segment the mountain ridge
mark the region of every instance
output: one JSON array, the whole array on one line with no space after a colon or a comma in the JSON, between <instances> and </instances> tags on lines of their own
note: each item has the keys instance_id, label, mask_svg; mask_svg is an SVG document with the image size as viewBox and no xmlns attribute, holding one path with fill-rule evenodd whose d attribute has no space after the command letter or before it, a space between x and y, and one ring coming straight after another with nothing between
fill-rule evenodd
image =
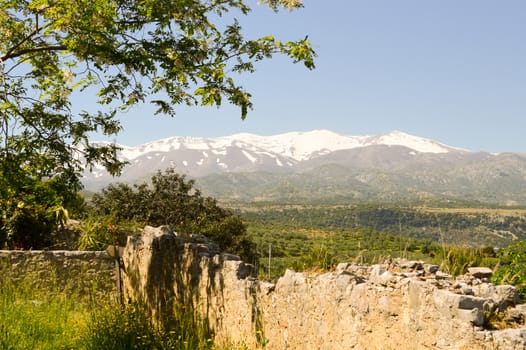
<instances>
[{"instance_id":1,"label":"mountain ridge","mask_svg":"<svg viewBox=\"0 0 526 350\"><path fill-rule=\"evenodd\" d=\"M100 165L85 174L83 181L88 190L97 190L114 181L133 183L147 179L157 171L172 167L178 172L195 179L204 193L222 199L257 200L278 200L282 198L327 198L331 196L360 199L393 200L397 197L404 198L441 197L466 199L508 205L526 205L526 159L525 154L473 152L443 144L436 141L395 131L380 135L346 136L327 130L316 130L305 132L293 132L270 136L261 136L247 133L215 138L171 137L133 147L122 146L120 157L128 163L119 179L113 179Z\"/></svg>"},{"instance_id":2,"label":"mountain ridge","mask_svg":"<svg viewBox=\"0 0 526 350\"><path fill-rule=\"evenodd\" d=\"M151 152L167 152L183 148L199 150L209 150L213 148L222 148L234 145L247 145L254 146L298 160L303 160L311 158L312 154L322 151L331 151L364 147L381 144L405 146L419 152L428 153L446 153L452 150L462 150L433 140L408 134L397 130L378 135L358 135L348 136L324 129L303 132L291 132L268 136L246 133L240 133L228 136L216 137L200 137L176 136L160 139L135 146L117 145L122 149L120 153L127 161Z\"/></svg>"},{"instance_id":3,"label":"mountain ridge","mask_svg":"<svg viewBox=\"0 0 526 350\"><path fill-rule=\"evenodd\" d=\"M394 131L380 135L346 136L324 129L304 132L292 132L269 136L263 136L246 133L237 134L229 136L208 138L200 137L174 136L132 147L120 145L119 157L130 164L124 169L122 178L127 181L136 176L137 168L146 166L161 169L168 167L178 167L181 172L194 176L202 176L224 171L282 171L304 161L310 160L337 151L348 150L378 145L395 146L403 146L419 153L446 153L459 151L459 149L428 139L411 135L398 131ZM89 173L85 173L85 182L89 183L94 179L102 180L110 175L99 164Z\"/></svg>"}]
</instances>

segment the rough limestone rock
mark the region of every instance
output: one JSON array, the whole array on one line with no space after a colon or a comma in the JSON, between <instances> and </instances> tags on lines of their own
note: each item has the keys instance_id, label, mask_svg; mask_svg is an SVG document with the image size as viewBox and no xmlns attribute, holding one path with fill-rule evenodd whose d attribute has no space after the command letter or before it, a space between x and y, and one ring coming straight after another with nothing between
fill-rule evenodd
<instances>
[{"instance_id":1,"label":"rough limestone rock","mask_svg":"<svg viewBox=\"0 0 526 350\"><path fill-rule=\"evenodd\" d=\"M500 285L496 286L490 283L482 283L472 287L475 295L480 297L485 298L491 303L493 307L498 308L501 312L506 310L509 306L513 306L519 303L520 298L517 290L515 287L507 285Z\"/></svg>"},{"instance_id":2,"label":"rough limestone rock","mask_svg":"<svg viewBox=\"0 0 526 350\"><path fill-rule=\"evenodd\" d=\"M524 321L526 307L515 306L516 296L510 287L490 285L472 274L455 280L432 265L401 259L390 260L383 264L367 266L344 263L338 265L335 271L322 274L299 273L289 270L274 284L258 281L250 276L251 266L243 263L238 257L221 253L215 245L202 239L179 237L170 232L158 234L152 231L142 236L130 237L123 256L125 273L124 286L127 296L148 306L157 320L161 322L172 313L177 301L193 307L209 322L219 346L244 346L249 349L324 349L328 350L351 349L526 349L526 330L523 325L515 324L519 328L496 331L484 329L486 311L495 311L497 306L506 304L508 317L516 322Z\"/></svg>"},{"instance_id":3,"label":"rough limestone rock","mask_svg":"<svg viewBox=\"0 0 526 350\"><path fill-rule=\"evenodd\" d=\"M482 279L483 278L489 278L493 275L493 271L489 268L485 267L469 267L468 270L468 274L472 275L473 277Z\"/></svg>"}]
</instances>

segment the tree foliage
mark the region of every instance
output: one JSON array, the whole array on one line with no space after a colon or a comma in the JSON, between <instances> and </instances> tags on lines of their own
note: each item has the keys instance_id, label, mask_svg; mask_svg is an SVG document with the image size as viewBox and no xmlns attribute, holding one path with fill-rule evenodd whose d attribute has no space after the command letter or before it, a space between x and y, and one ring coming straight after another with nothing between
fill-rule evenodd
<instances>
[{"instance_id":1,"label":"tree foliage","mask_svg":"<svg viewBox=\"0 0 526 350\"><path fill-rule=\"evenodd\" d=\"M245 38L236 16L248 15L250 7L242 0L0 0L0 167L1 171L0 206L4 217L0 235L5 237L7 216L18 215L18 204L28 202L24 194L36 191L29 186L47 186L60 188L52 202L62 205L81 188L80 178L85 168L101 164L112 174L119 174L124 164L117 158L117 145L90 143L90 135L97 132L109 136L117 134L121 129L117 114L146 101L157 106L157 113L174 115L176 105L220 105L225 101L240 107L242 119L252 106L250 93L233 79L239 73L249 73L255 70L255 63L279 53L289 56L295 62L302 62L311 70L314 66L314 53L307 38L294 42L283 42L271 36L252 39ZM72 104L73 96L92 93L98 104L91 111L80 111ZM264 0L259 2L276 11L281 7L291 9L302 6L299 0ZM35 196L33 214L46 216L50 205Z\"/></svg>"},{"instance_id":2,"label":"tree foliage","mask_svg":"<svg viewBox=\"0 0 526 350\"><path fill-rule=\"evenodd\" d=\"M137 223L155 226L167 225L180 234L192 234L205 235L220 245L222 249L238 254L247 259L252 259L253 254L253 245L246 237L246 228L241 219L233 214L230 210L220 207L215 199L203 196L199 190L195 188L195 180L186 180L185 176L178 174L172 169L168 169L163 173L159 172L151 178L151 186L145 183L132 186L123 183L110 185L94 196L91 201L93 213L99 216L110 216L121 221L133 221Z\"/></svg>"},{"instance_id":3,"label":"tree foliage","mask_svg":"<svg viewBox=\"0 0 526 350\"><path fill-rule=\"evenodd\" d=\"M55 242L53 234L64 225L71 213L75 214L83 211L84 199L76 193L70 192L61 181L54 179L43 181L30 177L21 176L11 183L7 183L8 177L3 175L10 169L0 168L0 249L4 248L5 243L9 247L15 249L39 249L51 247Z\"/></svg>"},{"instance_id":4,"label":"tree foliage","mask_svg":"<svg viewBox=\"0 0 526 350\"><path fill-rule=\"evenodd\" d=\"M83 170L82 158L90 166L101 162L112 174L118 174L123 164L117 158L115 144L102 145L90 143L88 136L94 131L109 135L116 134L121 128L116 116L117 111L124 110L147 100L157 106L157 113L175 115L175 105L221 105L224 99L240 108L243 119L252 105L249 93L233 80L236 74L255 71L254 63L280 53L290 56L294 62L302 62L309 68L313 68L314 53L307 38L294 42L282 42L271 36L247 40L234 14L247 15L251 9L241 0L44 0L0 0L0 148L2 167L18 164L29 165L29 175L43 177L56 176L73 186L78 186L79 173ZM86 93L96 88L101 111L91 113L86 111L75 114L70 98L74 92ZM298 0L267 0L261 1L275 10L283 6L290 9L302 6Z\"/></svg>"}]
</instances>

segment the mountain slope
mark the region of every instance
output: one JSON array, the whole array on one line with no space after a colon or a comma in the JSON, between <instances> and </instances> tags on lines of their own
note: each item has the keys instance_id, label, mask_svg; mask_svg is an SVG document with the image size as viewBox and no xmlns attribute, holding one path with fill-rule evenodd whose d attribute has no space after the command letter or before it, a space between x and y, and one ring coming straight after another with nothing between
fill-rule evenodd
<instances>
[{"instance_id":1,"label":"mountain slope","mask_svg":"<svg viewBox=\"0 0 526 350\"><path fill-rule=\"evenodd\" d=\"M496 155L482 152L471 152L396 131L382 135L370 136L343 136L327 130L307 131L271 136L244 134L218 138L173 137L149 143L136 147L123 147L120 157L129 162L118 181L125 182L134 182L145 179L158 170L173 167L179 172L198 179L197 184L206 193L222 199L251 200L273 200L299 198L321 199L335 197L354 199L392 200L402 198L420 199L446 197L502 204L526 204L526 157L520 154L506 153ZM84 180L87 189L95 190L114 181L103 169L97 168L92 173L86 173Z\"/></svg>"},{"instance_id":2,"label":"mountain slope","mask_svg":"<svg viewBox=\"0 0 526 350\"><path fill-rule=\"evenodd\" d=\"M267 171L271 172L290 171L299 163L338 151L357 149L380 145L408 147L414 153L425 153L440 154L458 150L434 141L402 133L397 131L377 136L345 136L326 130L318 130L309 132L294 132L272 136L261 136L249 134L239 134L225 137L213 138L173 137L144 144L136 147L120 146L122 150L119 156L130 164L124 169L121 179L125 181L131 181L147 170L175 167L181 172L194 176L202 176L215 173L246 171ZM99 166L93 172L85 174L85 183L96 181L104 182L108 180L108 174Z\"/></svg>"}]
</instances>

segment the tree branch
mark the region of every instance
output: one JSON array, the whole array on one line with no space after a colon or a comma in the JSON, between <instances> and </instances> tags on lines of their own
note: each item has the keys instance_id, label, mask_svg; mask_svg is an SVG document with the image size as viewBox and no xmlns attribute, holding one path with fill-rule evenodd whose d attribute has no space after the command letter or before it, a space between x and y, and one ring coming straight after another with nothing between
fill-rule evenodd
<instances>
[{"instance_id":1,"label":"tree branch","mask_svg":"<svg viewBox=\"0 0 526 350\"><path fill-rule=\"evenodd\" d=\"M17 52L9 53L1 57L0 56L0 60L4 61L10 59L16 58L24 55L30 53L38 52L43 51L63 51L67 49L68 48L64 45L51 45L47 46L39 46L31 48L23 49Z\"/></svg>"},{"instance_id":2,"label":"tree branch","mask_svg":"<svg viewBox=\"0 0 526 350\"><path fill-rule=\"evenodd\" d=\"M45 29L51 25L51 23L44 24L42 27L39 27L39 18L38 14L39 13L35 14L35 29L14 46L8 50L8 52L3 56L7 59L11 57L8 57L16 50L35 35L37 34L44 29Z\"/></svg>"}]
</instances>

